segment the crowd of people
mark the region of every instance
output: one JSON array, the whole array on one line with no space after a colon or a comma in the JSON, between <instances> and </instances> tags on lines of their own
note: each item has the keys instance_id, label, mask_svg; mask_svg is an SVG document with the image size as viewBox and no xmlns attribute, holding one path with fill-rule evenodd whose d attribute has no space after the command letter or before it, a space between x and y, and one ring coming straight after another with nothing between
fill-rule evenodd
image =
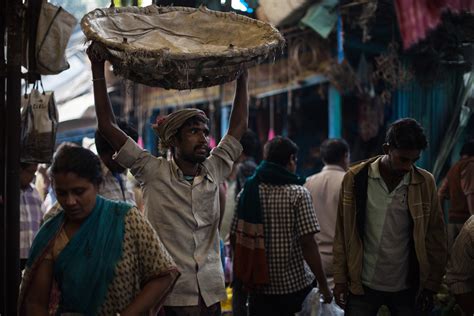
<instances>
[{"instance_id":1,"label":"crowd of people","mask_svg":"<svg viewBox=\"0 0 474 316\"><path fill-rule=\"evenodd\" d=\"M433 297L439 290L444 277L459 305L468 316L474 314L474 141L467 142L462 149L460 161L452 167L439 190L432 174L414 165L428 145L422 126L409 117L392 123L387 131L382 155L350 165L350 147L344 139L328 139L319 146L324 167L321 172L306 179L296 174L298 147L290 138L277 136L263 145L263 160L259 163L257 138L247 127L248 113L247 74L244 70L238 80L227 133L215 148L209 149L209 121L204 112L196 109L179 110L159 119L153 127L159 137L160 158L137 146L137 132L126 123L115 118L107 92L103 59L90 53L98 128L95 139L98 155L83 147L67 144L58 147L48 172L50 183L42 194L31 184L37 170L37 164L21 164L20 256L23 273L19 302L19 315L79 314L88 315L221 315L221 302L227 298L226 284L233 287L233 315L293 315L301 310L304 300L314 287L318 288L323 303L335 302L349 315L376 315L383 304L395 315L425 315L433 309ZM140 186L144 212L138 210L133 187L126 176L128 169ZM450 199L449 222L445 225L441 201ZM232 263L221 260L227 255Z\"/></svg>"}]
</instances>

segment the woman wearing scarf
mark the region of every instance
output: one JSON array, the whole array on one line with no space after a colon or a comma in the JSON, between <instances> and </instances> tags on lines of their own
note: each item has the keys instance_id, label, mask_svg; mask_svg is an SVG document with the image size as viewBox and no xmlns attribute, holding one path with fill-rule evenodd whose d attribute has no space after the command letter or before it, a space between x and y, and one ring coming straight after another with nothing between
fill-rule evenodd
<instances>
[{"instance_id":1,"label":"woman wearing scarf","mask_svg":"<svg viewBox=\"0 0 474 316\"><path fill-rule=\"evenodd\" d=\"M155 314L173 287L179 275L173 261L147 220L143 218L137 209L126 203L108 200L96 194L102 178L99 158L90 151L79 147L63 147L55 156L51 169L54 188L62 211L44 223L33 242L20 288L19 307L19 315L58 315L71 313L86 315L128 315Z\"/></svg>"}]
</instances>

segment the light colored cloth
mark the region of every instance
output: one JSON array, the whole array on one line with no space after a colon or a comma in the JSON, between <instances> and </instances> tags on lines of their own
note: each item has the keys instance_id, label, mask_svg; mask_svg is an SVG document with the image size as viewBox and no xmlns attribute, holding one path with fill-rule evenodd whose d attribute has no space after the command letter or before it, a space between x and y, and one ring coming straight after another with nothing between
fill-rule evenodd
<instances>
[{"instance_id":1,"label":"light colored cloth","mask_svg":"<svg viewBox=\"0 0 474 316\"><path fill-rule=\"evenodd\" d=\"M471 292L474 292L474 215L467 220L462 229L455 242L451 252L451 256L447 267L446 280L449 287L453 294L463 294Z\"/></svg>"},{"instance_id":2,"label":"light colored cloth","mask_svg":"<svg viewBox=\"0 0 474 316\"><path fill-rule=\"evenodd\" d=\"M381 157L369 165L367 196L366 217L364 235L364 247L362 276L362 283L372 289L387 292L397 292L409 288L408 280L410 247L412 228L407 201L407 190L410 179L410 173L406 174L395 189L390 193L380 173L379 168Z\"/></svg>"},{"instance_id":3,"label":"light colored cloth","mask_svg":"<svg viewBox=\"0 0 474 316\"><path fill-rule=\"evenodd\" d=\"M420 288L438 292L445 270L447 258L447 242L442 210L438 199L434 177L428 172L414 165L410 173L410 182L408 188L408 207L414 226L412 232L413 243L418 265ZM347 283L351 293L358 295L364 294L361 278L363 259L363 224L365 220L365 201L367 197L368 166L379 157L373 157L350 168L344 177L341 189L341 198L339 202L337 223L333 249L334 279L335 283Z\"/></svg>"},{"instance_id":4,"label":"light colored cloth","mask_svg":"<svg viewBox=\"0 0 474 316\"><path fill-rule=\"evenodd\" d=\"M57 202L57 198L54 191L52 187L51 186L48 190L48 192L43 202L41 207L42 211L45 215L50 211Z\"/></svg>"},{"instance_id":5,"label":"light colored cloth","mask_svg":"<svg viewBox=\"0 0 474 316\"><path fill-rule=\"evenodd\" d=\"M122 257L117 263L115 267L114 277L109 284L105 299L100 308L98 315L115 315L123 311L132 301L142 289L144 284L154 278L172 274L174 278L178 277L179 273L173 260L167 251L154 230L146 219L141 215L137 209L133 207L126 214L124 220L124 237L122 243ZM45 260L55 259L69 242L67 235L59 233L51 246L46 249L44 254ZM24 300L28 286L32 279L36 263L35 261L31 268L26 268L20 289L19 304ZM41 260L43 255L38 256Z\"/></svg>"},{"instance_id":6,"label":"light colored cloth","mask_svg":"<svg viewBox=\"0 0 474 316\"><path fill-rule=\"evenodd\" d=\"M332 278L333 272L333 244L336 225L337 214L337 210L341 185L345 172L343 168L337 165L326 165L320 172L308 178L304 186L308 189L311 194L313 204L320 227L320 232L315 235L321 257L322 264L328 280L328 285L331 289L334 286Z\"/></svg>"},{"instance_id":7,"label":"light colored cloth","mask_svg":"<svg viewBox=\"0 0 474 316\"><path fill-rule=\"evenodd\" d=\"M226 240L230 231L230 228L235 209L236 201L236 196L235 192L236 188L236 181L230 181L226 180L227 188L225 198L225 209L221 225L220 235L221 239Z\"/></svg>"},{"instance_id":8,"label":"light colored cloth","mask_svg":"<svg viewBox=\"0 0 474 316\"><path fill-rule=\"evenodd\" d=\"M28 187L20 191L20 259L27 259L28 257L29 251L35 236L39 229L41 221L43 217L43 212L41 208L42 202L38 192L32 184L29 184Z\"/></svg>"},{"instance_id":9,"label":"light colored cloth","mask_svg":"<svg viewBox=\"0 0 474 316\"><path fill-rule=\"evenodd\" d=\"M175 306L187 306L198 305L199 293L201 294L207 307L226 298L223 269L220 258L220 251L218 230L219 220L219 183L223 182L230 172L234 161L240 156L242 149L239 141L230 135L226 135L202 164L201 173L194 178L194 182L190 184L184 177L182 172L173 160L167 160L162 157L155 157L148 152L141 149L130 137L115 156L116 161L129 169L142 186L145 205L145 214L175 261L181 273L180 277L173 291L167 299L164 305Z\"/></svg>"},{"instance_id":10,"label":"light colored cloth","mask_svg":"<svg viewBox=\"0 0 474 316\"><path fill-rule=\"evenodd\" d=\"M304 259L299 237L309 234L317 233L320 229L313 207L309 191L301 185L290 184L286 185L273 185L262 183L258 186L263 219L264 241L270 280L270 284L262 287L259 293L266 294L287 294L299 291L310 285L314 281L314 276ZM235 234L238 229L237 211L232 223L231 234Z\"/></svg>"},{"instance_id":11,"label":"light colored cloth","mask_svg":"<svg viewBox=\"0 0 474 316\"><path fill-rule=\"evenodd\" d=\"M338 10L336 9L339 3L339 0L323 0L312 5L307 11L304 17L300 20L300 25L309 27L319 34L322 38L327 38L334 28L336 24L338 16Z\"/></svg>"},{"instance_id":12,"label":"light colored cloth","mask_svg":"<svg viewBox=\"0 0 474 316\"><path fill-rule=\"evenodd\" d=\"M103 181L99 188L99 195L111 200L120 201L126 202L133 205L136 205L135 196L130 182L125 174L117 174L116 176L102 163Z\"/></svg>"}]
</instances>

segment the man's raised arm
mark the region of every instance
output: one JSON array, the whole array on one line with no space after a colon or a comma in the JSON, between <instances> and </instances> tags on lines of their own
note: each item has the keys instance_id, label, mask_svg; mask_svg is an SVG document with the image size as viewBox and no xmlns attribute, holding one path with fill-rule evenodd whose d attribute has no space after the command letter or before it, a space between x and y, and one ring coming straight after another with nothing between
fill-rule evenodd
<instances>
[{"instance_id":1,"label":"man's raised arm","mask_svg":"<svg viewBox=\"0 0 474 316\"><path fill-rule=\"evenodd\" d=\"M96 53L93 48L93 43L87 51L91 63L93 78L93 86L95 106L96 113L98 124L98 130L114 149L117 151L123 146L127 139L127 135L117 126L116 121L108 94L104 71L104 66L105 60Z\"/></svg>"},{"instance_id":2,"label":"man's raised arm","mask_svg":"<svg viewBox=\"0 0 474 316\"><path fill-rule=\"evenodd\" d=\"M228 134L231 135L238 140L240 140L243 134L247 131L248 125L248 73L245 69L237 80L235 96L234 101L231 112L230 119Z\"/></svg>"}]
</instances>

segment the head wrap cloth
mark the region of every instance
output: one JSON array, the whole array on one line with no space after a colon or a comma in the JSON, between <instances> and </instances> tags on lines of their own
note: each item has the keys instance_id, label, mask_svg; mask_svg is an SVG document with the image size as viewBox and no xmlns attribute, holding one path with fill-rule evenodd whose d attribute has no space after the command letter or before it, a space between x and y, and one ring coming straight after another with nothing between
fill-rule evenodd
<instances>
[{"instance_id":1,"label":"head wrap cloth","mask_svg":"<svg viewBox=\"0 0 474 316\"><path fill-rule=\"evenodd\" d=\"M208 119L204 112L201 110L193 108L188 108L186 109L178 110L164 117L157 119L156 123L152 125L153 128L157 133L160 139L159 144L159 148L162 153L166 152L171 146L171 139L183 125L187 120L195 116L202 116L207 123Z\"/></svg>"}]
</instances>

